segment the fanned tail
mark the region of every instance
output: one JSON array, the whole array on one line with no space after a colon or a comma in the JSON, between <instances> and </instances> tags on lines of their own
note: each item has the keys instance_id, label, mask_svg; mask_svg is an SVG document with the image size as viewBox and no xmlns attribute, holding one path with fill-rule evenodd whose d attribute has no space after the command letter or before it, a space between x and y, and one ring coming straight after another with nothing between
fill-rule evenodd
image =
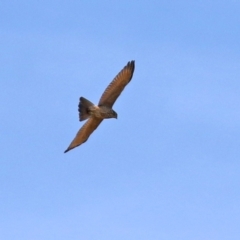
<instances>
[{"instance_id":1,"label":"fanned tail","mask_svg":"<svg viewBox=\"0 0 240 240\"><path fill-rule=\"evenodd\" d=\"M93 103L83 97L80 97L79 105L78 106L79 116L79 120L82 121L90 117L89 111L89 107L94 105Z\"/></svg>"}]
</instances>

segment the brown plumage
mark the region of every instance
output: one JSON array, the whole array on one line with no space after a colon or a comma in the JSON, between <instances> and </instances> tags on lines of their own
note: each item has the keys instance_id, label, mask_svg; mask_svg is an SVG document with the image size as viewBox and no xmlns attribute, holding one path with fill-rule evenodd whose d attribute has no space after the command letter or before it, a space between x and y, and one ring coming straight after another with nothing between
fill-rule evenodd
<instances>
[{"instance_id":1,"label":"brown plumage","mask_svg":"<svg viewBox=\"0 0 240 240\"><path fill-rule=\"evenodd\" d=\"M65 151L65 153L87 141L87 140L92 133L98 126L102 121L103 119L112 118L117 118L117 113L111 108L125 87L131 80L134 72L135 65L135 61L130 61L118 74L109 85L104 92L101 97L98 106L95 105L88 100L80 96L80 100L78 108L79 114L79 120L82 121L89 118L87 122L83 125L69 146Z\"/></svg>"}]
</instances>

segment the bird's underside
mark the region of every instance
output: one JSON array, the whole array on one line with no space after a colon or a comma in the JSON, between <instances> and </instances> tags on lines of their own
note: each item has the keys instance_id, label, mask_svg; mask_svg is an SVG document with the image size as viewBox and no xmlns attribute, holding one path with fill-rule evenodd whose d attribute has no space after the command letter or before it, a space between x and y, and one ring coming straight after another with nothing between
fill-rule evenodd
<instances>
[{"instance_id":1,"label":"bird's underside","mask_svg":"<svg viewBox=\"0 0 240 240\"><path fill-rule=\"evenodd\" d=\"M131 81L134 71L135 65L135 61L130 61L118 74L108 86L102 95L97 106L88 100L82 97L80 99L78 107L79 115L79 120L82 121L88 119L86 123L82 126L69 146L65 151L65 153L87 141L88 138L104 119L111 118L117 118L117 113L111 108L127 84Z\"/></svg>"}]
</instances>

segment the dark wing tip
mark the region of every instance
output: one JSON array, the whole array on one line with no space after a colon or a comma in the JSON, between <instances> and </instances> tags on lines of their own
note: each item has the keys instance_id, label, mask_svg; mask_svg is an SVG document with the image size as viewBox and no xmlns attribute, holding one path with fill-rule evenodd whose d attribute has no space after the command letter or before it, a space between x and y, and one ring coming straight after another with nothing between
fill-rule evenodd
<instances>
[{"instance_id":1,"label":"dark wing tip","mask_svg":"<svg viewBox=\"0 0 240 240\"><path fill-rule=\"evenodd\" d=\"M133 61L129 61L127 64L128 69L129 68L133 71L134 71L135 65L135 60L131 60Z\"/></svg>"},{"instance_id":2,"label":"dark wing tip","mask_svg":"<svg viewBox=\"0 0 240 240\"><path fill-rule=\"evenodd\" d=\"M71 149L67 149L63 152L65 153L69 151Z\"/></svg>"},{"instance_id":3,"label":"dark wing tip","mask_svg":"<svg viewBox=\"0 0 240 240\"><path fill-rule=\"evenodd\" d=\"M131 80L135 69L135 61L133 60L131 61L129 61L126 66L126 68L128 68L131 72L131 77L129 81Z\"/></svg>"},{"instance_id":4,"label":"dark wing tip","mask_svg":"<svg viewBox=\"0 0 240 240\"><path fill-rule=\"evenodd\" d=\"M78 146L71 147L70 145L64 152L65 153L66 153L71 150L75 148L76 147Z\"/></svg>"}]
</instances>

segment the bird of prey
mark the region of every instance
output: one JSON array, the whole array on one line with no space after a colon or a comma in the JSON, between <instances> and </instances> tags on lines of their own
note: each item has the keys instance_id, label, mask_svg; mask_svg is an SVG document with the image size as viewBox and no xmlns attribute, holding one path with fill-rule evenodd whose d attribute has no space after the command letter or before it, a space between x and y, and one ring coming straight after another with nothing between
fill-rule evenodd
<instances>
[{"instance_id":1,"label":"bird of prey","mask_svg":"<svg viewBox=\"0 0 240 240\"><path fill-rule=\"evenodd\" d=\"M113 118L117 118L117 113L111 108L125 87L131 80L134 72L135 65L135 61L130 61L118 74L112 81L108 86L102 95L99 101L98 105L95 105L84 97L80 97L78 108L79 114L79 120L82 121L88 119L86 123L82 126L69 146L64 153L65 153L74 148L86 142L89 137L104 119Z\"/></svg>"}]
</instances>

